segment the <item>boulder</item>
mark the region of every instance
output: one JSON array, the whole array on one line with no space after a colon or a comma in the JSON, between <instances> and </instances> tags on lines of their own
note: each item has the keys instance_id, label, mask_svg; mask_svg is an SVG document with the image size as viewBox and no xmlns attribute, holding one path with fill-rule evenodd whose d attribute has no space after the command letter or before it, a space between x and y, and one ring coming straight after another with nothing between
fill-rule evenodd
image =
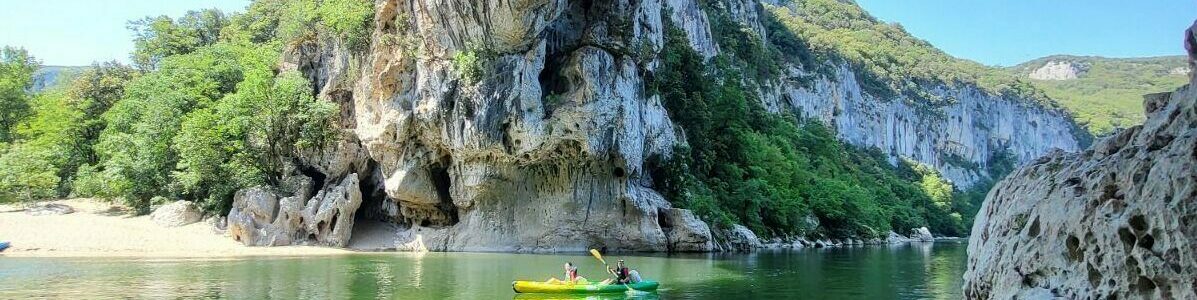
<instances>
[{"instance_id":1,"label":"boulder","mask_svg":"<svg viewBox=\"0 0 1197 300\"><path fill-rule=\"evenodd\" d=\"M674 252L708 252L714 249L711 232L706 223L702 221L689 210L673 208L662 210L661 215L662 219L666 222L662 227L668 240L669 251Z\"/></svg>"},{"instance_id":2,"label":"boulder","mask_svg":"<svg viewBox=\"0 0 1197 300\"><path fill-rule=\"evenodd\" d=\"M910 242L913 240L908 237L904 236L892 231L889 231L885 240L885 243L892 244L896 244Z\"/></svg>"},{"instance_id":3,"label":"boulder","mask_svg":"<svg viewBox=\"0 0 1197 300\"><path fill-rule=\"evenodd\" d=\"M238 241L249 246L276 246L310 244L337 247L346 247L351 237L352 227L357 209L361 206L362 200L357 174L353 172L337 184L328 186L309 199L303 199L301 191L295 196L280 197L277 191L264 187L255 187L238 191L234 197L234 203L227 218L228 228L226 233Z\"/></svg>"},{"instance_id":4,"label":"boulder","mask_svg":"<svg viewBox=\"0 0 1197 300\"><path fill-rule=\"evenodd\" d=\"M911 229L911 234L910 239L925 242L929 242L934 241L934 237L926 226L918 228Z\"/></svg>"},{"instance_id":5,"label":"boulder","mask_svg":"<svg viewBox=\"0 0 1197 300\"><path fill-rule=\"evenodd\" d=\"M1197 299L1197 242L1197 158L1197 89L1193 82L1172 93L1148 95L1144 101L1147 119L1143 124L1120 131L1097 142L1087 150L1079 153L1054 152L1021 168L997 184L984 201L974 223L968 247L969 254L964 289L965 297L973 299ZM1189 52L1193 55L1196 25L1186 35Z\"/></svg>"},{"instance_id":6,"label":"boulder","mask_svg":"<svg viewBox=\"0 0 1197 300\"><path fill-rule=\"evenodd\" d=\"M72 207L64 204L54 203L38 203L29 207L25 210L26 214L35 216L58 215L70 214L76 211Z\"/></svg>"},{"instance_id":7,"label":"boulder","mask_svg":"<svg viewBox=\"0 0 1197 300\"><path fill-rule=\"evenodd\" d=\"M729 228L719 231L720 241L719 240L720 247L723 251L732 252L748 252L762 247L762 244L757 236L749 229L743 225L735 224Z\"/></svg>"},{"instance_id":8,"label":"boulder","mask_svg":"<svg viewBox=\"0 0 1197 300\"><path fill-rule=\"evenodd\" d=\"M151 220L157 224L164 227L174 227L186 225L200 221L203 216L202 212L193 202L180 200L161 206L153 211L150 216Z\"/></svg>"}]
</instances>

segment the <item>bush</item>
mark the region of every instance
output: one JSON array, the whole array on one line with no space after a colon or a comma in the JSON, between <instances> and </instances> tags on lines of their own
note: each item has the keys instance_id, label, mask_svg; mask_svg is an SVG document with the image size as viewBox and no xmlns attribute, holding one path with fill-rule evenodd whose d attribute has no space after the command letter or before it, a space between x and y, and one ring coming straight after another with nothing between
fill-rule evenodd
<instances>
[{"instance_id":1,"label":"bush","mask_svg":"<svg viewBox=\"0 0 1197 300\"><path fill-rule=\"evenodd\" d=\"M479 56L478 52L474 50L464 50L455 53L451 61L453 70L459 74L467 82L472 84L479 81L483 72L483 61Z\"/></svg>"}]
</instances>

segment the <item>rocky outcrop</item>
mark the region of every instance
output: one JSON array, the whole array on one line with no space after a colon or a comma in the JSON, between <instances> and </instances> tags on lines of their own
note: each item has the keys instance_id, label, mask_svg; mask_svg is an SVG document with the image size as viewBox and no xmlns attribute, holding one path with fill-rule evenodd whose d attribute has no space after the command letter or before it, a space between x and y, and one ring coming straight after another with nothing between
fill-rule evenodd
<instances>
[{"instance_id":1,"label":"rocky outcrop","mask_svg":"<svg viewBox=\"0 0 1197 300\"><path fill-rule=\"evenodd\" d=\"M1050 61L1042 66L1032 71L1029 75L1030 79L1043 80L1070 80L1078 78L1088 71L1088 66L1068 61Z\"/></svg>"},{"instance_id":2,"label":"rocky outcrop","mask_svg":"<svg viewBox=\"0 0 1197 300\"><path fill-rule=\"evenodd\" d=\"M317 97L341 104L340 124L346 136L339 144L303 155L295 174L312 179L312 192L283 188L287 194L257 188L242 192L229 219L229 232L247 244L270 245L318 242L343 246L344 241L310 229L314 218L274 214L271 205L287 205L286 212L311 210L307 195L339 186L352 175L359 190L361 210L341 207L342 216L353 215L399 224L396 249L416 251L570 251L594 248L646 251L708 251L757 248L762 243L745 227L712 228L686 210L676 209L656 192L647 165L671 156L674 147L687 142L651 88L652 73L659 64L667 22L685 34L692 48L708 59L721 53L704 4L693 0L601 1L532 0L512 1L377 0L371 42L361 51L347 48L334 38L318 37L293 45L285 52L283 68L301 71L313 84ZM986 177L987 162L998 153L1009 152L1024 162L1052 149L1076 150L1075 126L1062 112L984 92L972 87L931 87L929 93L959 101L931 111L906 98L879 98L865 93L851 68L841 64L833 75L821 76L791 65L782 78L761 83L760 97L773 112L795 111L829 124L845 142L880 148L895 160L904 156L936 167L963 188ZM757 36L768 39L759 2L735 0L715 3ZM814 78L813 84L787 79Z\"/></svg>"},{"instance_id":3,"label":"rocky outcrop","mask_svg":"<svg viewBox=\"0 0 1197 300\"><path fill-rule=\"evenodd\" d=\"M1019 170L1001 182L990 192L976 219L969 244L965 291L966 297L984 299L1062 298L1071 299L1099 298L1196 299L1197 245L1193 241L1197 236L1197 123L1197 90L1192 83L1175 92L1149 95L1143 100L1148 119L1144 124L1121 131L1098 142L1084 152L1073 154L1055 152ZM1197 43L1190 30L1186 46L1192 49Z\"/></svg>"},{"instance_id":4,"label":"rocky outcrop","mask_svg":"<svg viewBox=\"0 0 1197 300\"><path fill-rule=\"evenodd\" d=\"M162 206L154 210L150 216L151 220L157 224L164 227L174 227L181 226L197 222L201 220L203 216L202 211L193 202L180 200Z\"/></svg>"},{"instance_id":5,"label":"rocky outcrop","mask_svg":"<svg viewBox=\"0 0 1197 300\"><path fill-rule=\"evenodd\" d=\"M228 225L227 234L245 245L252 246L314 245L344 247L349 243L355 218L355 214L362 202L357 174L351 174L338 184L321 190L315 196L307 197L307 191L312 187L312 181L306 178L297 180L302 182L299 188L289 196L280 196L278 192L266 187L258 187L242 190L235 195L233 206L228 216Z\"/></svg>"}]
</instances>

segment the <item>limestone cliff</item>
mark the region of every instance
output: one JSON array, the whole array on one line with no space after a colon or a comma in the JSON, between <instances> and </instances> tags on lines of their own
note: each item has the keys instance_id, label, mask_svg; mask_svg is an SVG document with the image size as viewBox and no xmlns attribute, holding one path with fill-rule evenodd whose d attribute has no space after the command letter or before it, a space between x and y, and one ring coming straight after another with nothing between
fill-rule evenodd
<instances>
[{"instance_id":1,"label":"limestone cliff","mask_svg":"<svg viewBox=\"0 0 1197 300\"><path fill-rule=\"evenodd\" d=\"M1148 95L1143 102L1148 118L1144 124L1126 129L1103 139L1081 153L1071 154L1055 152L1015 172L991 191L976 219L968 250L969 256L965 293L968 298L991 299L1062 298L1067 299L1190 299L1197 298L1197 264L1193 261L1197 252L1197 225L1194 221L1197 195L1197 91L1196 80L1190 78L1190 84L1174 92ZM1185 35L1191 63L1196 59L1197 27L1196 23Z\"/></svg>"},{"instance_id":2,"label":"limestone cliff","mask_svg":"<svg viewBox=\"0 0 1197 300\"><path fill-rule=\"evenodd\" d=\"M687 143L684 133L672 123L659 95L647 93L646 82L658 65L668 25L683 31L693 50L710 59L723 51L712 33L707 7L694 0L588 1L541 0L450 1L444 0L376 0L372 39L367 49L353 50L334 38L320 37L289 47L284 66L308 74L319 97L341 104L345 140L335 147L307 156L299 173L316 181L316 189L345 187L344 177L360 178L361 209L347 217L369 216L404 225L396 235L396 248L404 250L536 252L590 249L664 251L707 251L761 244L755 240L731 243L714 239L721 236L751 237L751 232L716 232L687 210L675 208L658 194L647 169L650 161L670 156L676 144ZM936 167L963 188L983 178L990 157L1004 151L1025 162L1053 149L1075 150L1080 146L1071 120L1061 111L986 92L972 86L928 86L928 93L959 101L930 110L912 105L912 99L875 97L863 91L852 68L838 63L832 76L819 75L795 65L786 66L783 78L764 79L758 92L766 107L777 113L796 112L825 121L848 143L877 147L894 158L907 157ZM767 40L761 3L743 0L713 2L742 26ZM308 219L285 228L293 243L328 241ZM278 232L277 218L254 219L230 214L258 232ZM813 84L791 79L814 76ZM304 194L301 189L280 194Z\"/></svg>"}]
</instances>

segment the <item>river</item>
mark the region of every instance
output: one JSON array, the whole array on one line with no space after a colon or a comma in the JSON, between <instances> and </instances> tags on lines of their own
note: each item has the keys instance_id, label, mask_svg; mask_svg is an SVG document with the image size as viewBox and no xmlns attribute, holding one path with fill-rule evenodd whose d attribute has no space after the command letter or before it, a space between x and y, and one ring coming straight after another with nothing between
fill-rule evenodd
<instances>
[{"instance_id":1,"label":"river","mask_svg":"<svg viewBox=\"0 0 1197 300\"><path fill-rule=\"evenodd\" d=\"M339 299L353 298L392 299L544 299L544 296L516 295L511 288L511 281L517 279L543 280L561 273L561 264L569 260L579 265L581 276L600 277L602 266L596 259L585 254L413 253L366 253L335 256L294 257L255 257L212 259L60 258L0 258L0 299L59 298L132 298ZM624 259L647 279L661 281L661 290L650 294L618 294L593 299L959 299L966 259L966 242L947 241L930 244L766 251L749 254L622 255L610 254L608 259Z\"/></svg>"}]
</instances>

